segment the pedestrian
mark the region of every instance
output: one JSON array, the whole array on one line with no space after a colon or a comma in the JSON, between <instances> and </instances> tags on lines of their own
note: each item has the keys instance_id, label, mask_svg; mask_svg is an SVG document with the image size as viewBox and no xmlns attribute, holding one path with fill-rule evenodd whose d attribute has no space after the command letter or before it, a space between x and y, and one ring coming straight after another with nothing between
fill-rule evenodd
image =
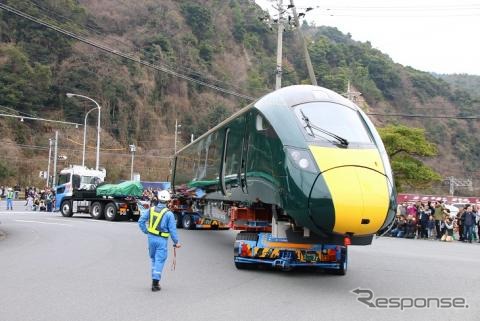
<instances>
[{"instance_id":1,"label":"pedestrian","mask_svg":"<svg viewBox=\"0 0 480 321\"><path fill-rule=\"evenodd\" d=\"M441 240L444 241L451 242L453 238L453 222L451 218L449 217L447 217L444 222L446 230L445 234L443 235Z\"/></svg>"},{"instance_id":2,"label":"pedestrian","mask_svg":"<svg viewBox=\"0 0 480 321\"><path fill-rule=\"evenodd\" d=\"M8 188L7 197L6 195L7 206L7 210L13 210L13 205L14 193L12 189L13 188Z\"/></svg>"},{"instance_id":3,"label":"pedestrian","mask_svg":"<svg viewBox=\"0 0 480 321\"><path fill-rule=\"evenodd\" d=\"M468 205L465 213L464 214L464 242L469 241L467 242L472 243L473 233L473 228L475 224L475 215L473 212L472 206Z\"/></svg>"},{"instance_id":4,"label":"pedestrian","mask_svg":"<svg viewBox=\"0 0 480 321\"><path fill-rule=\"evenodd\" d=\"M161 274L168 254L168 236L172 239L174 248L180 248L179 240L177 235L176 222L174 215L168 208L166 205L171 199L170 194L167 190L165 190L158 193L158 203L155 207L151 207L143 212L138 222L139 226L143 233L148 235L149 256L151 257L152 285L151 290L155 292L161 290L159 282L161 278ZM148 227L145 225L148 221Z\"/></svg>"},{"instance_id":5,"label":"pedestrian","mask_svg":"<svg viewBox=\"0 0 480 321\"><path fill-rule=\"evenodd\" d=\"M442 235L441 232L441 228L443 220L443 206L441 201L437 202L433 202L435 203L433 204L435 208L433 215L434 215L436 232L436 239L439 240L440 240Z\"/></svg>"},{"instance_id":6,"label":"pedestrian","mask_svg":"<svg viewBox=\"0 0 480 321\"><path fill-rule=\"evenodd\" d=\"M427 225L428 233L428 238L432 239L434 234L435 225L435 221L433 215L430 215L429 218Z\"/></svg>"}]
</instances>

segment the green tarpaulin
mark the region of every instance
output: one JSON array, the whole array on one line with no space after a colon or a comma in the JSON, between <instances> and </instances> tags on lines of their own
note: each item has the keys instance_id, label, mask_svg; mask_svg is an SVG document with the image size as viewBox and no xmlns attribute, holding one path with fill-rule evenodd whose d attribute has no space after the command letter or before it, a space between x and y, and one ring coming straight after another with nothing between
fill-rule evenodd
<instances>
[{"instance_id":1,"label":"green tarpaulin","mask_svg":"<svg viewBox=\"0 0 480 321\"><path fill-rule=\"evenodd\" d=\"M119 184L105 184L97 187L96 192L97 196L110 196L114 197L129 196L141 197L143 194L143 187L140 182L136 181L126 181Z\"/></svg>"}]
</instances>

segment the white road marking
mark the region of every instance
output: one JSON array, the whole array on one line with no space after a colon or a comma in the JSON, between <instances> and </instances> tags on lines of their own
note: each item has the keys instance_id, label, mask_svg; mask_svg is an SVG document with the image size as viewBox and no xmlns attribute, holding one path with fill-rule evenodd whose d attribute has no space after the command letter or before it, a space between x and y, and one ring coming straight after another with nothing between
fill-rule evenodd
<instances>
[{"instance_id":1,"label":"white road marking","mask_svg":"<svg viewBox=\"0 0 480 321\"><path fill-rule=\"evenodd\" d=\"M53 223L37 221L29 220L15 220L16 222L33 223L45 224L52 225L59 225L73 227L72 225L60 223Z\"/></svg>"},{"instance_id":2,"label":"white road marking","mask_svg":"<svg viewBox=\"0 0 480 321\"><path fill-rule=\"evenodd\" d=\"M58 221L70 222L71 224L72 220L70 219L71 220L66 219L56 218L45 218L43 219Z\"/></svg>"}]
</instances>

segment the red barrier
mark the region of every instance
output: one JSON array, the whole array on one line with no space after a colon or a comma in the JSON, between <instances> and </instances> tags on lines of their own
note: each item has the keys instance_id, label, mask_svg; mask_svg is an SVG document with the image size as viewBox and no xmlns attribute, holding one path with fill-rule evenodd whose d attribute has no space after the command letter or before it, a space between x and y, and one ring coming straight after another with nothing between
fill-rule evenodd
<instances>
[{"instance_id":1,"label":"red barrier","mask_svg":"<svg viewBox=\"0 0 480 321\"><path fill-rule=\"evenodd\" d=\"M460 203L471 204L480 204L480 197L471 197L449 196L423 195L418 194L397 194L397 204L410 203L414 203L420 201L420 202L437 201L442 201L448 204Z\"/></svg>"}]
</instances>

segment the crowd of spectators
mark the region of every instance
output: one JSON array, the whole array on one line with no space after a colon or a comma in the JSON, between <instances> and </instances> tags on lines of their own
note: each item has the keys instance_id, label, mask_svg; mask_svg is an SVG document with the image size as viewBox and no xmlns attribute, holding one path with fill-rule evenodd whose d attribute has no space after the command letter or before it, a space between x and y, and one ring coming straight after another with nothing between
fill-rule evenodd
<instances>
[{"instance_id":1,"label":"crowd of spectators","mask_svg":"<svg viewBox=\"0 0 480 321\"><path fill-rule=\"evenodd\" d=\"M398 205L396 216L393 226L385 235L389 236L402 238L433 239L444 241L451 241L455 240L472 243L474 241L480 242L480 238L479 234L480 228L480 209L478 205L467 204L460 206L458 213L454 213L443 201L430 201L428 202L419 202L408 204L402 204Z\"/></svg>"},{"instance_id":2,"label":"crowd of spectators","mask_svg":"<svg viewBox=\"0 0 480 321\"><path fill-rule=\"evenodd\" d=\"M147 188L149 189L144 189L143 194L141 198L141 200L147 203L148 203L149 206L156 206L158 202L158 193L160 190L153 189L151 188Z\"/></svg>"},{"instance_id":3,"label":"crowd of spectators","mask_svg":"<svg viewBox=\"0 0 480 321\"><path fill-rule=\"evenodd\" d=\"M24 205L25 209L32 211L41 211L52 212L54 208L55 200L55 193L53 189L46 187L44 189L40 189L35 187L25 187L23 190L23 195L21 195L22 189L17 186L13 188L6 186L0 186L0 197L2 200L6 198L8 190L10 189L14 190L14 200L18 200L22 199L25 201Z\"/></svg>"}]
</instances>

